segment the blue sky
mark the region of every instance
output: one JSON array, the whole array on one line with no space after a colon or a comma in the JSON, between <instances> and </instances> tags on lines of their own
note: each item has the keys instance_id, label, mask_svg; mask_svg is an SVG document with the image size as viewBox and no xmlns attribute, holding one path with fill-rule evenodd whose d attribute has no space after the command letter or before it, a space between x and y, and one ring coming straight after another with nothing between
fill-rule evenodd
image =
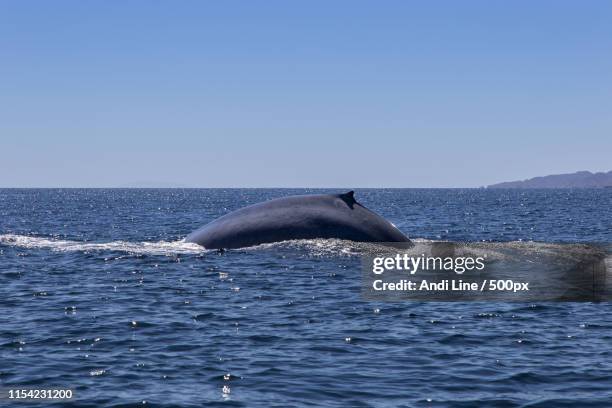
<instances>
[{"instance_id":1,"label":"blue sky","mask_svg":"<svg viewBox=\"0 0 612 408\"><path fill-rule=\"evenodd\" d=\"M606 1L384 1L225 2L189 1L0 1L0 186L112 186L145 185L209 187L470 187L546 174L587 170L612 170L612 2Z\"/></svg>"}]
</instances>

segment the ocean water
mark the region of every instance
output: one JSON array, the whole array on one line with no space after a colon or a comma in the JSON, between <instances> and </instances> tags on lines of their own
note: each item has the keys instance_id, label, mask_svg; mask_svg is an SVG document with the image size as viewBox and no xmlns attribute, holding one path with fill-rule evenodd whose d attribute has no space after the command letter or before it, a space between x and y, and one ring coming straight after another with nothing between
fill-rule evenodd
<instances>
[{"instance_id":1,"label":"ocean water","mask_svg":"<svg viewBox=\"0 0 612 408\"><path fill-rule=\"evenodd\" d=\"M242 206L285 195L339 190L271 189L8 189L0 191L0 388L72 388L76 394L71 406L182 406L475 407L612 407L612 305L608 303L498 303L372 302L362 299L359 246L349 242L317 240L282 243L220 253L180 242L185 235L210 220ZM412 238L427 240L570 243L612 243L612 190L513 190L357 189L356 200L387 218ZM49 402L21 402L14 406L48 406ZM1 407L13 403L2 399Z\"/></svg>"}]
</instances>

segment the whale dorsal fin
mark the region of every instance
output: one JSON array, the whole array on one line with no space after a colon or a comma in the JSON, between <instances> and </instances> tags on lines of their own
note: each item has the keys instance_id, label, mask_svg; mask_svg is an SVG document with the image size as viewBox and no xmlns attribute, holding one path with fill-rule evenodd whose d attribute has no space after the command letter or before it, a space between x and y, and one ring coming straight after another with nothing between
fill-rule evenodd
<instances>
[{"instance_id":1,"label":"whale dorsal fin","mask_svg":"<svg viewBox=\"0 0 612 408\"><path fill-rule=\"evenodd\" d=\"M341 198L351 209L356 202L356 201L354 197L354 191L351 190L351 191L339 195L340 199Z\"/></svg>"}]
</instances>

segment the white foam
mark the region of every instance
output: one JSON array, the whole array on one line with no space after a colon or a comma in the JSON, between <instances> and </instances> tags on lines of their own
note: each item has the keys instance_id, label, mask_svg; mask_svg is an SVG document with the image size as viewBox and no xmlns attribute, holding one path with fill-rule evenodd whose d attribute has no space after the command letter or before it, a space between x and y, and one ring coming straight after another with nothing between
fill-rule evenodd
<instances>
[{"instance_id":1,"label":"white foam","mask_svg":"<svg viewBox=\"0 0 612 408\"><path fill-rule=\"evenodd\" d=\"M84 251L118 251L136 254L163 255L184 254L199 254L205 252L204 248L197 244L184 242L184 240L171 242L166 241L150 242L141 242L113 241L105 243L93 243L49 238L32 236L11 234L0 235L0 244L10 246L32 249L37 249L41 248L61 252Z\"/></svg>"},{"instance_id":2,"label":"white foam","mask_svg":"<svg viewBox=\"0 0 612 408\"><path fill-rule=\"evenodd\" d=\"M119 251L134 254L152 255L199 254L210 252L198 244L188 243L183 240L177 241L138 242L120 241L114 241L103 243L94 243L24 235L10 234L0 234L0 245L4 245L29 249L47 249L60 252ZM569 257L594 250L587 246L578 244L571 246L560 244L525 242L488 243L478 242L469 244L467 248L457 247L456 255L461 256L465 249L470 253L477 253L482 256L486 254L490 259L504 259L508 257L516 257L517 252L526 256L531 255L554 255L564 257ZM243 251L250 251L267 250L277 248L304 250L311 256L345 256L352 257L379 251L381 247L374 243L355 242L336 239L309 239L278 242L258 245L253 247L239 249ZM428 251L434 241L423 239L413 239L413 246L402 251L417 256ZM608 270L612 270L612 257L609 251L604 261ZM505 254L506 250L515 250L509 254Z\"/></svg>"}]
</instances>

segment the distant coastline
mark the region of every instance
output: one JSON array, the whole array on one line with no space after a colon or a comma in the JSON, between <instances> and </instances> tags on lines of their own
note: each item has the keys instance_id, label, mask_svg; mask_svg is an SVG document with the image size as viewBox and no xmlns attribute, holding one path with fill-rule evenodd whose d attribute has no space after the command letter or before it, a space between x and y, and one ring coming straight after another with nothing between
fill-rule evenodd
<instances>
[{"instance_id":1,"label":"distant coastline","mask_svg":"<svg viewBox=\"0 0 612 408\"><path fill-rule=\"evenodd\" d=\"M486 188L612 188L612 171L593 173L589 171L580 171L574 173L551 175L531 178L526 180L505 182L490 185Z\"/></svg>"}]
</instances>

